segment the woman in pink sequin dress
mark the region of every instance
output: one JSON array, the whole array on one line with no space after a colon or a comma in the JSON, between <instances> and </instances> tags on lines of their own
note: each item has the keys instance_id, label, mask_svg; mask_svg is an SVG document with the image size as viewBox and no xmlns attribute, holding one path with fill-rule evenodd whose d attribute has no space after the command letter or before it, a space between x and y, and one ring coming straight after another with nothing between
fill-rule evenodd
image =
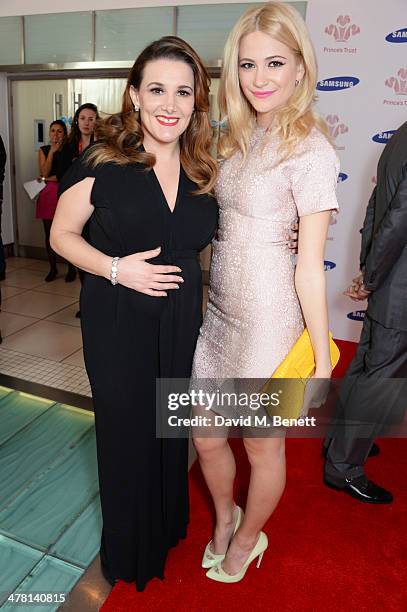
<instances>
[{"instance_id":1,"label":"woman in pink sequin dress","mask_svg":"<svg viewBox=\"0 0 407 612\"><path fill-rule=\"evenodd\" d=\"M215 193L220 207L219 230L213 246L208 307L196 348L191 384L206 391L212 380L214 388L228 379L267 379L290 351L306 325L313 345L316 362L315 378L331 377L324 267L324 248L332 210L338 209L335 191L339 167L337 155L327 138L325 123L312 112L317 71L315 57L304 22L294 8L273 1L262 7L250 9L240 19L230 34L226 47L219 102L222 115L227 118L227 129L220 141L220 173ZM236 582L242 578L249 564L267 548L267 537L262 529L278 503L285 486L285 451L283 434L266 437L246 436L244 442L252 470L245 514L233 502L233 485L236 468L233 455L223 431L208 437L201 431L193 437L202 469L215 504L216 522L213 538L205 549L202 566L209 568L208 577L221 582ZM287 232L299 217L298 259L296 264L287 242ZM231 416L230 407L215 405L210 412L205 405L197 409L197 414ZM232 409L236 417L239 407Z\"/></svg>"}]
</instances>

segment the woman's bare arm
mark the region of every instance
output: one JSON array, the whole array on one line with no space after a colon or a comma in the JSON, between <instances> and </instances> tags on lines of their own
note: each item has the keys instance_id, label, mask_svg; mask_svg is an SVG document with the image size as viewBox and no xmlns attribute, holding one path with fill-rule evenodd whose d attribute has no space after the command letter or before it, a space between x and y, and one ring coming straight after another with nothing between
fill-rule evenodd
<instances>
[{"instance_id":1,"label":"woman's bare arm","mask_svg":"<svg viewBox=\"0 0 407 612\"><path fill-rule=\"evenodd\" d=\"M48 178L51 171L52 166L53 154L51 148L47 157L40 147L38 152L39 170L41 178L42 177Z\"/></svg>"},{"instance_id":2,"label":"woman's bare arm","mask_svg":"<svg viewBox=\"0 0 407 612\"><path fill-rule=\"evenodd\" d=\"M324 253L331 212L329 210L301 217L299 225L298 257L295 275L295 285L308 331L310 336L314 351L316 363L315 376L322 378L331 375L331 365L329 347L328 324L328 314L326 292L326 284L324 268Z\"/></svg>"},{"instance_id":3,"label":"woman's bare arm","mask_svg":"<svg viewBox=\"0 0 407 612\"><path fill-rule=\"evenodd\" d=\"M95 178L87 177L71 187L60 197L51 230L50 240L52 248L63 257L85 271L109 279L111 270L112 258L92 246L81 236L84 226L94 211L94 207L91 202L91 193ZM179 288L178 282L183 282L182 277L173 275L181 271L179 267L149 264L146 260L150 259L159 255L160 250L157 248L150 251L134 254L121 258L119 262L118 282L127 287L149 295L161 297L167 295L166 290Z\"/></svg>"}]
</instances>

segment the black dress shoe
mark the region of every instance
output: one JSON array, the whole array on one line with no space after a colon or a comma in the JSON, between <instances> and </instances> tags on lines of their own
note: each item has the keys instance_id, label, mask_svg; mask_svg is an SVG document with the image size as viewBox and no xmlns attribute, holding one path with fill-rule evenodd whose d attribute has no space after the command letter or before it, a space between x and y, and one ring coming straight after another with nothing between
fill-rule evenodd
<instances>
[{"instance_id":1,"label":"black dress shoe","mask_svg":"<svg viewBox=\"0 0 407 612\"><path fill-rule=\"evenodd\" d=\"M324 476L324 483L328 486L334 489L343 491L358 500L366 503L377 504L388 504L393 501L393 497L392 493L370 481L366 476L363 475L353 479L345 480L342 485L331 482Z\"/></svg>"},{"instance_id":2,"label":"black dress shoe","mask_svg":"<svg viewBox=\"0 0 407 612\"><path fill-rule=\"evenodd\" d=\"M380 453L380 447L375 443L373 443L373 444L368 455L368 457L374 457L379 455ZM323 446L321 452L322 455L325 459L327 456L327 447Z\"/></svg>"}]
</instances>

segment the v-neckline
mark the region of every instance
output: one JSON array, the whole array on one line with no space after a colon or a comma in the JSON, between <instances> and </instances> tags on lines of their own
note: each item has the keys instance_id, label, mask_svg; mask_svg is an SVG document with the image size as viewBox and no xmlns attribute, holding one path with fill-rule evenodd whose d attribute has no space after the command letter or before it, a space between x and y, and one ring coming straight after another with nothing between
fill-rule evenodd
<instances>
[{"instance_id":1,"label":"v-neckline","mask_svg":"<svg viewBox=\"0 0 407 612\"><path fill-rule=\"evenodd\" d=\"M171 215L175 213L177 206L180 194L181 177L182 173L182 166L180 162L179 167L179 171L177 191L173 210L171 209L162 187L157 175L153 166L150 171L152 174L161 196L162 201L165 206Z\"/></svg>"}]
</instances>

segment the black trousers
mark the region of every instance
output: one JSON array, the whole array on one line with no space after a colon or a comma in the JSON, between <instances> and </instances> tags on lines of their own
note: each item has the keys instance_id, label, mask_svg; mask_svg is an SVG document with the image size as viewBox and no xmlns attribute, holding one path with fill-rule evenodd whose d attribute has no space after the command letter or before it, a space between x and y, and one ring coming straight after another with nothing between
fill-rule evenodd
<instances>
[{"instance_id":1,"label":"black trousers","mask_svg":"<svg viewBox=\"0 0 407 612\"><path fill-rule=\"evenodd\" d=\"M327 459L325 465L325 478L334 484L342 484L346 478L354 478L364 474L363 467L375 437L386 432L390 426L403 423L407 403L407 331L387 328L366 315L357 352L342 382L336 409L336 415L324 444L327 449Z\"/></svg>"}]
</instances>

